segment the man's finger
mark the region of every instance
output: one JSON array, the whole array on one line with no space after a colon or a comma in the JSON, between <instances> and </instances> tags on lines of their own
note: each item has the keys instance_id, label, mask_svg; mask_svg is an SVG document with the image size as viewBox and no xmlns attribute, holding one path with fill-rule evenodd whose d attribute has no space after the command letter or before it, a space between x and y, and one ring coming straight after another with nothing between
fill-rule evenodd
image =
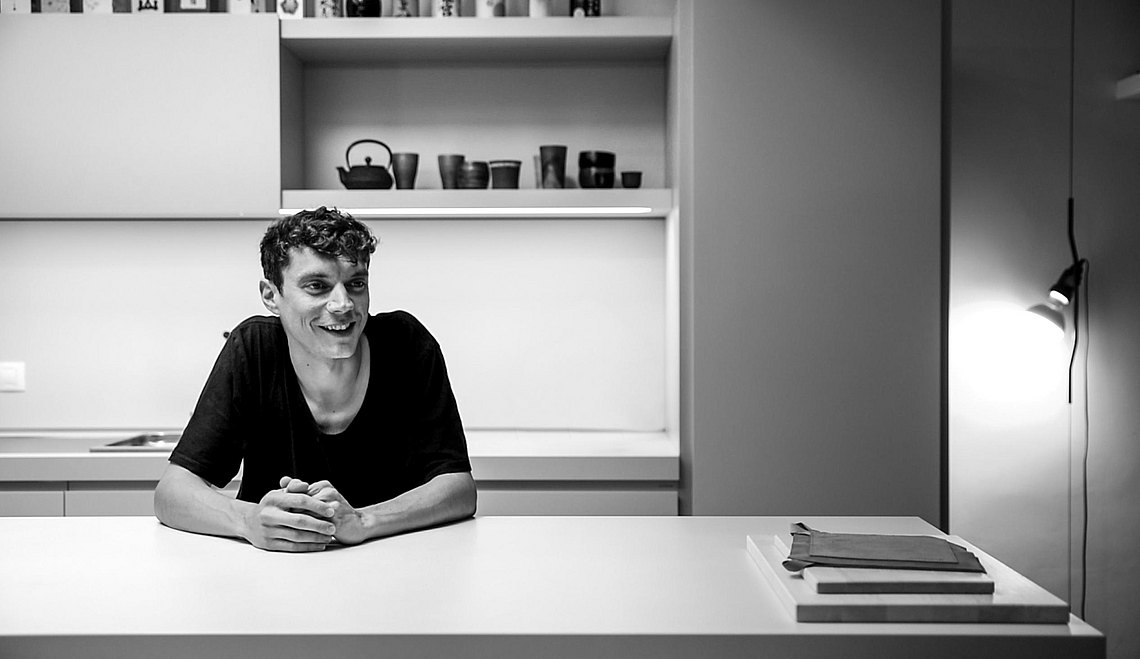
<instances>
[{"instance_id":1,"label":"man's finger","mask_svg":"<svg viewBox=\"0 0 1140 659\"><path fill-rule=\"evenodd\" d=\"M308 513L320 517L331 517L335 511L326 503L319 501L315 498L303 493L282 493L278 492L272 498L273 505L283 510Z\"/></svg>"},{"instance_id":2,"label":"man's finger","mask_svg":"<svg viewBox=\"0 0 1140 659\"><path fill-rule=\"evenodd\" d=\"M275 539L303 543L328 543L334 540L335 526L327 523L318 522L321 527L310 530L285 526L274 528L268 537ZM317 521L310 517L305 518L310 521ZM297 524L305 524L300 519Z\"/></svg>"},{"instance_id":3,"label":"man's finger","mask_svg":"<svg viewBox=\"0 0 1140 659\"><path fill-rule=\"evenodd\" d=\"M284 513L282 517L278 520L277 525L283 527L307 531L311 531L332 536L335 532L335 525L331 522L323 518L319 518L310 514L304 513L293 512L291 513Z\"/></svg>"},{"instance_id":4,"label":"man's finger","mask_svg":"<svg viewBox=\"0 0 1140 659\"><path fill-rule=\"evenodd\" d=\"M331 483L327 480L321 480L309 485L308 490L308 494L315 495L322 490L327 489L332 487Z\"/></svg>"}]
</instances>

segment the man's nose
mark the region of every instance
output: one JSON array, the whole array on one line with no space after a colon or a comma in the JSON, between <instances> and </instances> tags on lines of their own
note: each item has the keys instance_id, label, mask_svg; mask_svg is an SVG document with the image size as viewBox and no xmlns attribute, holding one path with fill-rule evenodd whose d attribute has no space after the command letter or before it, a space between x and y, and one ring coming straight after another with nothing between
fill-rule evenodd
<instances>
[{"instance_id":1,"label":"man's nose","mask_svg":"<svg viewBox=\"0 0 1140 659\"><path fill-rule=\"evenodd\" d=\"M354 309L354 303L351 297L342 283L338 283L333 287L327 303L327 308L332 312L346 312Z\"/></svg>"}]
</instances>

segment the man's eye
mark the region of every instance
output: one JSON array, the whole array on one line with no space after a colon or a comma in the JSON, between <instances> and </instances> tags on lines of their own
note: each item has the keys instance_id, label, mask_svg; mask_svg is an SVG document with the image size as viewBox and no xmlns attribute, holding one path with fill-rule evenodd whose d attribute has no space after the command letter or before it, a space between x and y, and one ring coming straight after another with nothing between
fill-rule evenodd
<instances>
[{"instance_id":1,"label":"man's eye","mask_svg":"<svg viewBox=\"0 0 1140 659\"><path fill-rule=\"evenodd\" d=\"M326 290L326 286L322 283L318 282L311 282L304 285L303 287L306 291L313 292L321 292Z\"/></svg>"},{"instance_id":2,"label":"man's eye","mask_svg":"<svg viewBox=\"0 0 1140 659\"><path fill-rule=\"evenodd\" d=\"M349 288L356 290L363 290L367 288L367 281L363 280L356 280L358 281L353 281L348 284Z\"/></svg>"}]
</instances>

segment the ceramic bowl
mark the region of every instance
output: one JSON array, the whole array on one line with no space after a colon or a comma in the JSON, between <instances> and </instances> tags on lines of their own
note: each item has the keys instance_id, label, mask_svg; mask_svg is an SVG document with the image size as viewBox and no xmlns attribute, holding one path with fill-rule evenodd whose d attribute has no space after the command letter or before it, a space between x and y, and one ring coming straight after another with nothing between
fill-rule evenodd
<instances>
[{"instance_id":1,"label":"ceramic bowl","mask_svg":"<svg viewBox=\"0 0 1140 659\"><path fill-rule=\"evenodd\" d=\"M616 163L616 156L613 152L597 150L589 150L579 152L578 163L579 168L614 168Z\"/></svg>"},{"instance_id":2,"label":"ceramic bowl","mask_svg":"<svg viewBox=\"0 0 1140 659\"><path fill-rule=\"evenodd\" d=\"M581 188L614 188L615 176L613 168L589 167L579 169L579 175L578 180Z\"/></svg>"}]
</instances>

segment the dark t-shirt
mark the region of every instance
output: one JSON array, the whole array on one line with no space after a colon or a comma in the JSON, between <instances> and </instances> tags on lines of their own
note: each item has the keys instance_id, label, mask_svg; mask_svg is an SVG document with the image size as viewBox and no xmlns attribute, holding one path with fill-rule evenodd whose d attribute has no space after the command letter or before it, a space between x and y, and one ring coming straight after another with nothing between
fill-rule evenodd
<instances>
[{"instance_id":1,"label":"dark t-shirt","mask_svg":"<svg viewBox=\"0 0 1140 659\"><path fill-rule=\"evenodd\" d=\"M365 325L371 356L369 383L360 411L345 431L332 436L320 432L304 397L289 356L286 334L278 317L250 317L232 331L215 364L189 422L169 460L221 488L233 478L244 460L239 499L256 502L268 491L279 488L282 475L311 482L328 479L354 508L389 500L442 474L471 471L463 429L439 344L417 319L403 311L372 315Z\"/></svg>"}]
</instances>

